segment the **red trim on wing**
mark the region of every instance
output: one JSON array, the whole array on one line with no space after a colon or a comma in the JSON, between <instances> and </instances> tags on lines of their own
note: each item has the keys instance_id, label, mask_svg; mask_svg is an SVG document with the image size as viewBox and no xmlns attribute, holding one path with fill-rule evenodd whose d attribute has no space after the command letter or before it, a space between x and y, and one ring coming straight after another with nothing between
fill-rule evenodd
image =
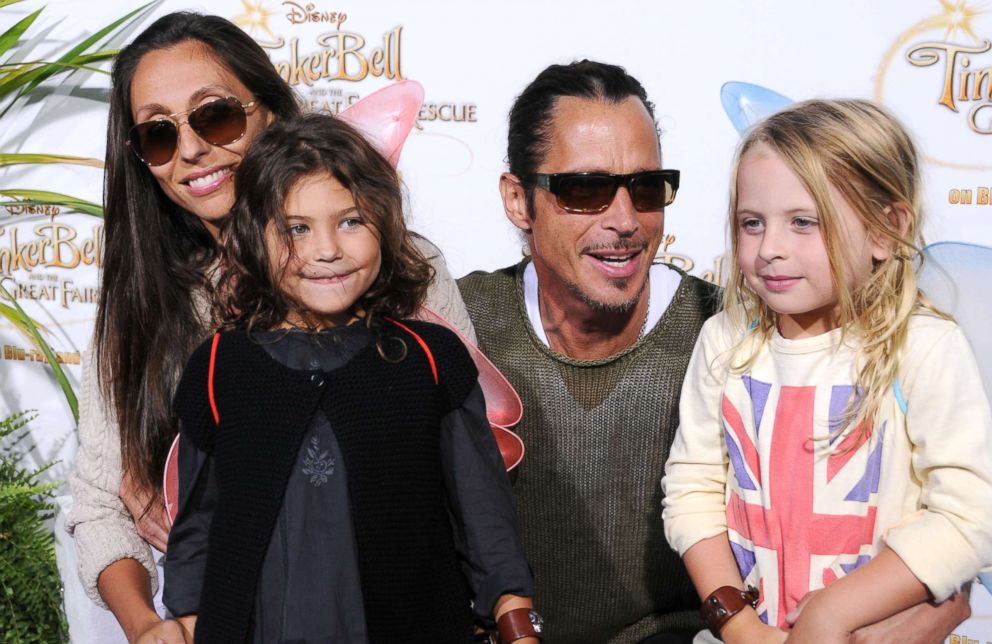
<instances>
[{"instance_id":1,"label":"red trim on wing","mask_svg":"<svg viewBox=\"0 0 992 644\"><path fill-rule=\"evenodd\" d=\"M429 362L436 385L439 383L438 373L435 361L431 351L425 341L415 332L405 325L391 318L384 318L388 321L411 334L425 352Z\"/></svg>"},{"instance_id":2,"label":"red trim on wing","mask_svg":"<svg viewBox=\"0 0 992 644\"><path fill-rule=\"evenodd\" d=\"M219 424L219 414L215 399L214 390L214 377L216 357L217 348L219 343L220 333L214 334L211 350L208 373L208 396L215 423Z\"/></svg>"}]
</instances>

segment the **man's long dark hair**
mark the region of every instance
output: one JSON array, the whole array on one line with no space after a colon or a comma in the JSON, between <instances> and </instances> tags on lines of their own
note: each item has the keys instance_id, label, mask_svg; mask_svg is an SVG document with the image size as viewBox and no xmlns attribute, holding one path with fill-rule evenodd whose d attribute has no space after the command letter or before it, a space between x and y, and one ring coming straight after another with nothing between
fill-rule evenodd
<instances>
[{"instance_id":1,"label":"man's long dark hair","mask_svg":"<svg viewBox=\"0 0 992 644\"><path fill-rule=\"evenodd\" d=\"M362 135L342 120L317 113L275 123L257 137L236 173L237 197L225 235L223 257L225 272L217 287L218 314L224 329L270 330L281 325L293 311L309 322L311 318L302 303L291 300L279 287L286 266L274 267L266 245L266 228L271 222L292 254L292 240L287 231L285 201L291 190L307 177L329 175L351 193L361 218L380 235L381 269L370 287L353 305L369 326L377 330L384 317L407 318L422 303L434 270L418 251L404 222L401 186L394 168Z\"/></svg>"},{"instance_id":2,"label":"man's long dark hair","mask_svg":"<svg viewBox=\"0 0 992 644\"><path fill-rule=\"evenodd\" d=\"M133 121L129 96L136 69L145 54L189 42L201 42L220 64L237 77L278 120L299 114L299 105L290 87L280 77L261 48L239 28L223 18L183 12L169 14L157 20L121 51L114 64L107 141L104 199L105 223L104 265L95 332L95 351L102 392L119 426L124 470L146 490L159 492L166 451L178 427L170 402L186 359L205 335L204 320L198 319L194 296L206 283L206 270L217 257L216 243L197 217L178 206L164 194L148 169L124 144Z\"/></svg>"}]
</instances>

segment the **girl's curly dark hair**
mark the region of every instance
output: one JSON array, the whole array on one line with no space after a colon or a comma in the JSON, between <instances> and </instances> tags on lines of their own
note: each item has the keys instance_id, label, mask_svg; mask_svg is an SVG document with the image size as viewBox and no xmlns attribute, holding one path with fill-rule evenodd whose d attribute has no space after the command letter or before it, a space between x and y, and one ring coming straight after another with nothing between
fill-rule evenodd
<instances>
[{"instance_id":1,"label":"girl's curly dark hair","mask_svg":"<svg viewBox=\"0 0 992 644\"><path fill-rule=\"evenodd\" d=\"M257 137L237 170L235 180L237 196L224 235L222 258L224 273L215 290L215 317L221 329L268 330L281 326L292 311L306 321L315 319L302 303L294 300L279 288L285 266L275 267L266 247L265 232L270 221L283 236L285 245L292 251L284 204L291 189L303 178L327 173L350 191L361 216L380 236L381 269L370 287L355 303L354 308L370 328L378 329L384 317L402 318L410 316L421 303L435 271L417 249L405 224L400 181L393 166L355 129L340 119L328 115L311 114L276 122Z\"/></svg>"}]
</instances>

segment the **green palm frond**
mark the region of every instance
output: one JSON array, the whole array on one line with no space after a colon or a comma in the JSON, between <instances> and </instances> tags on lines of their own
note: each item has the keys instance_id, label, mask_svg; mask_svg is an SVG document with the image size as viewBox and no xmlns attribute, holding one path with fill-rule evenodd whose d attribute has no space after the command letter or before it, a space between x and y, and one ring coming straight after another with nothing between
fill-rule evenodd
<instances>
[{"instance_id":1,"label":"green palm frond","mask_svg":"<svg viewBox=\"0 0 992 644\"><path fill-rule=\"evenodd\" d=\"M71 60L45 61L31 61L14 63L6 62L0 65L0 71L4 72L0 81L0 99L17 90L21 90L13 100L27 93L43 80L59 72L83 69L108 74L105 70L88 66L89 63L113 59L120 50L101 50L101 51L78 56Z\"/></svg>"},{"instance_id":2,"label":"green palm frond","mask_svg":"<svg viewBox=\"0 0 992 644\"><path fill-rule=\"evenodd\" d=\"M157 2L154 0L130 12L72 46L67 52L53 60L23 60L14 62L9 54L37 19L42 9L33 12L0 34L0 57L6 57L0 64L0 119L21 99L41 83L53 76L78 70L108 73L94 64L114 59L119 51L97 43L114 35L120 29ZM78 405L75 395L55 354L40 332L40 325L28 316L0 281L0 317L9 320L19 332L23 333L46 358L68 403L74 418L78 423ZM102 217L104 212L99 204L63 194L40 189L0 189L0 206L61 206L74 211ZM35 153L2 153L0 157L0 168L20 164L74 164L102 168L101 160L67 155ZM16 4L22 0L0 0L0 8Z\"/></svg>"},{"instance_id":3,"label":"green palm frond","mask_svg":"<svg viewBox=\"0 0 992 644\"><path fill-rule=\"evenodd\" d=\"M14 325L17 330L29 337L31 336L31 327L29 322L14 308L5 304L0 303L0 317L5 318Z\"/></svg>"},{"instance_id":4,"label":"green palm frond","mask_svg":"<svg viewBox=\"0 0 992 644\"><path fill-rule=\"evenodd\" d=\"M47 191L23 189L0 190L0 196L11 197L15 201L0 201L0 207L17 206L55 205L67 207L75 211L99 217L103 217L103 210L101 206L95 203L67 195Z\"/></svg>"},{"instance_id":5,"label":"green palm frond","mask_svg":"<svg viewBox=\"0 0 992 644\"><path fill-rule=\"evenodd\" d=\"M26 334L36 348L44 354L67 401L74 419L78 424L78 404L76 396L66 375L50 346L42 337L40 331L41 326L28 316L17 301L3 285L0 280L0 293L9 303L0 310L0 314L9 319L21 330L26 330Z\"/></svg>"},{"instance_id":6,"label":"green palm frond","mask_svg":"<svg viewBox=\"0 0 992 644\"><path fill-rule=\"evenodd\" d=\"M68 155L26 153L0 153L0 167L12 165L27 164L68 164L83 165L102 169L105 165L101 160L93 158L73 156Z\"/></svg>"},{"instance_id":7,"label":"green palm frond","mask_svg":"<svg viewBox=\"0 0 992 644\"><path fill-rule=\"evenodd\" d=\"M56 61L38 60L33 61L11 62L0 63L0 71L7 70L7 74L21 74L40 66L60 67L66 70L86 70L110 76L110 72L101 68L89 65L86 63L97 62L112 59L118 54L120 50L102 50L94 53L79 56L73 63L64 63Z\"/></svg>"},{"instance_id":8,"label":"green palm frond","mask_svg":"<svg viewBox=\"0 0 992 644\"><path fill-rule=\"evenodd\" d=\"M123 16L75 45L65 54L56 61L38 65L30 65L0 76L0 100L17 90L16 96L0 114L0 118L7 112L17 99L32 90L45 80L55 74L91 62L112 58L117 53L114 49L87 54L83 52L149 7L152 3L148 3ZM25 21L29 21L22 29L26 29L37 16L37 11L15 25L12 29L18 29ZM6 38L11 30L7 30L0 39Z\"/></svg>"},{"instance_id":9,"label":"green palm frond","mask_svg":"<svg viewBox=\"0 0 992 644\"><path fill-rule=\"evenodd\" d=\"M42 12L41 8L17 23L0 35L0 55L6 53L26 31Z\"/></svg>"}]
</instances>

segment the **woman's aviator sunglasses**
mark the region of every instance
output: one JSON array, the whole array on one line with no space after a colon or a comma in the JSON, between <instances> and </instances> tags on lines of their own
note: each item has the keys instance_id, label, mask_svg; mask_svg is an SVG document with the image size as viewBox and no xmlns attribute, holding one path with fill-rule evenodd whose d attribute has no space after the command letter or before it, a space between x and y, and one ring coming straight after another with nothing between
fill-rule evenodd
<instances>
[{"instance_id":1,"label":"woman's aviator sunglasses","mask_svg":"<svg viewBox=\"0 0 992 644\"><path fill-rule=\"evenodd\" d=\"M569 213L588 214L600 213L609 208L620 185L626 187L635 210L642 212L659 211L673 202L679 185L680 171L663 169L625 174L615 174L599 172L560 173L552 174L535 174L535 184L555 195L557 205Z\"/></svg>"},{"instance_id":2,"label":"woman's aviator sunglasses","mask_svg":"<svg viewBox=\"0 0 992 644\"><path fill-rule=\"evenodd\" d=\"M179 136L178 127L185 121L199 137L213 145L226 145L236 142L245 134L247 123L247 110L255 105L255 100L243 104L238 98L229 96L206 103L187 111L171 114L164 118L142 122L131 128L126 142L136 156L149 166L163 165L172 159L177 149ZM175 120L184 115L185 119Z\"/></svg>"}]
</instances>

